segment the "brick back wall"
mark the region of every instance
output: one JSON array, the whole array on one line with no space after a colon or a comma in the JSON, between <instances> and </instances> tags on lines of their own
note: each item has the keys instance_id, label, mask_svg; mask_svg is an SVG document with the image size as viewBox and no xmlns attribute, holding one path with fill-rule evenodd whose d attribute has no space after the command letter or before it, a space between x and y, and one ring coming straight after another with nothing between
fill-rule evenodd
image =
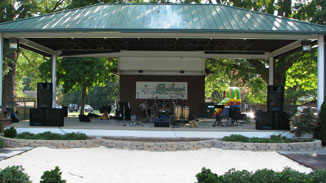
<instances>
[{"instance_id":1,"label":"brick back wall","mask_svg":"<svg viewBox=\"0 0 326 183\"><path fill-rule=\"evenodd\" d=\"M138 118L141 114L141 113L138 107L140 103L141 103L145 100L141 99L136 99L136 81L154 81L177 82L188 82L188 100L183 101L184 105L188 105L190 109L190 113L194 114L196 117L200 117L200 109L201 105L204 101L205 97L204 95L205 89L205 76L166 76L140 75L142 76L136 75L120 75L120 101L125 102L129 102L131 107L131 114L135 114ZM166 103L169 103L170 106L172 106L172 101L166 99ZM149 105L154 101L149 100Z\"/></svg>"}]
</instances>

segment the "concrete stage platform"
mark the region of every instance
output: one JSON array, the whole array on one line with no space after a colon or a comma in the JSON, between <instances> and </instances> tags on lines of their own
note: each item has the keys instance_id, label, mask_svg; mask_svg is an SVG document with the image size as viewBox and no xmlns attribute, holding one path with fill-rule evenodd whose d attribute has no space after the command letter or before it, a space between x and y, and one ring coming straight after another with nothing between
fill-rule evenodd
<instances>
[{"instance_id":1,"label":"concrete stage platform","mask_svg":"<svg viewBox=\"0 0 326 183\"><path fill-rule=\"evenodd\" d=\"M214 119L199 119L199 123L198 128L191 128L183 126L175 127L155 127L153 122L132 121L112 120L113 119L107 120L91 119L91 122L79 122L78 118L68 117L64 120L64 127L31 126L30 127L28 120L17 123L12 123L18 133L25 132L36 133L40 133L45 131L49 131L57 133L64 133L77 132L84 133L89 136L114 136L137 137L173 138L223 138L224 136L228 136L232 134L238 134L250 137L268 137L272 135L281 135L289 137L293 136L290 132L277 130L256 130L254 122L238 124L238 126L224 127L213 127Z\"/></svg>"}]
</instances>

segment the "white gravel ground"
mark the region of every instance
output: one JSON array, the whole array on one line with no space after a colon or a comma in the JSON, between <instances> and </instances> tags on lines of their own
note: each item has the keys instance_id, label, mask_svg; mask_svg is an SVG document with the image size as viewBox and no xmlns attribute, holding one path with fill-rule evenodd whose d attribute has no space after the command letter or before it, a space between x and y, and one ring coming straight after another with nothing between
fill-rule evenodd
<instances>
[{"instance_id":1,"label":"white gravel ground","mask_svg":"<svg viewBox=\"0 0 326 183\"><path fill-rule=\"evenodd\" d=\"M309 173L311 169L300 165L295 162L280 155L276 152L259 152L213 149L207 149L191 151L163 152L154 152L127 150L111 149L103 147L94 148L62 149L51 149L50 148L36 148L28 152L0 162L0 168L2 169L8 166L15 165L22 165L26 173L30 176L33 183L39 183L41 176L45 170L53 169L57 165L63 172L62 177L69 183L151 183L192 183L196 182L195 175L200 172L202 167L210 168L214 173L222 174L232 168L239 170L245 169L249 171L266 168L280 171L285 167L290 167L301 172Z\"/></svg>"}]
</instances>

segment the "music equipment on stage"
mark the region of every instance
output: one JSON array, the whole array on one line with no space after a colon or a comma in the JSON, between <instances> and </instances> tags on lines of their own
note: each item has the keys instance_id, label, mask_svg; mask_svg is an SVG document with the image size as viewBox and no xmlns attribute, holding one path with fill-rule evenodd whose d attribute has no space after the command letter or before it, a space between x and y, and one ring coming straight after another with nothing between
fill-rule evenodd
<instances>
[{"instance_id":1,"label":"music equipment on stage","mask_svg":"<svg viewBox=\"0 0 326 183\"><path fill-rule=\"evenodd\" d=\"M47 125L45 123L45 109L43 109L31 108L30 111L30 126L43 126Z\"/></svg>"},{"instance_id":2,"label":"music equipment on stage","mask_svg":"<svg viewBox=\"0 0 326 183\"><path fill-rule=\"evenodd\" d=\"M30 126L56 126L61 127L59 126L64 126L64 110L60 109L44 108L40 108L34 109L36 108L31 108L30 111Z\"/></svg>"},{"instance_id":3,"label":"music equipment on stage","mask_svg":"<svg viewBox=\"0 0 326 183\"><path fill-rule=\"evenodd\" d=\"M162 112L164 113L161 112L159 116L159 117L154 119L154 127L170 127L170 126L171 121L169 117L166 113Z\"/></svg>"},{"instance_id":4,"label":"music equipment on stage","mask_svg":"<svg viewBox=\"0 0 326 183\"><path fill-rule=\"evenodd\" d=\"M276 111L272 111L266 112L258 111L255 113L256 119L256 129L265 130L288 130L290 129L289 120L289 116L286 112Z\"/></svg>"},{"instance_id":5,"label":"music equipment on stage","mask_svg":"<svg viewBox=\"0 0 326 183\"><path fill-rule=\"evenodd\" d=\"M184 121L188 121L189 117L189 115L190 111L189 106L184 106L183 111L183 117Z\"/></svg>"},{"instance_id":6,"label":"music equipment on stage","mask_svg":"<svg viewBox=\"0 0 326 183\"><path fill-rule=\"evenodd\" d=\"M55 108L51 109L45 109L45 122L46 126L54 126L59 127L64 126L64 111L62 109L58 109Z\"/></svg>"},{"instance_id":7,"label":"music equipment on stage","mask_svg":"<svg viewBox=\"0 0 326 183\"><path fill-rule=\"evenodd\" d=\"M37 83L37 108L52 108L52 83Z\"/></svg>"},{"instance_id":8,"label":"music equipment on stage","mask_svg":"<svg viewBox=\"0 0 326 183\"><path fill-rule=\"evenodd\" d=\"M62 106L63 114L64 117L68 117L68 107L66 106Z\"/></svg>"},{"instance_id":9,"label":"music equipment on stage","mask_svg":"<svg viewBox=\"0 0 326 183\"><path fill-rule=\"evenodd\" d=\"M267 98L267 111L283 111L284 92L284 88L283 86L279 86L269 85L267 89L268 89Z\"/></svg>"},{"instance_id":10,"label":"music equipment on stage","mask_svg":"<svg viewBox=\"0 0 326 183\"><path fill-rule=\"evenodd\" d=\"M174 114L176 118L177 121L180 121L182 117L183 111L183 109L181 105L176 105L174 108Z\"/></svg>"}]
</instances>

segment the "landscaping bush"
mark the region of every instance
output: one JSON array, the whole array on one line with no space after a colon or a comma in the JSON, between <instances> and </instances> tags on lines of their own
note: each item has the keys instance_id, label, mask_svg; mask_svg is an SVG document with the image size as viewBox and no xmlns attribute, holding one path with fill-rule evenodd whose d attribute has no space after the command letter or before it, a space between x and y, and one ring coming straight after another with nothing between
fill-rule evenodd
<instances>
[{"instance_id":1,"label":"landscaping bush","mask_svg":"<svg viewBox=\"0 0 326 183\"><path fill-rule=\"evenodd\" d=\"M201 172L196 175L198 182L196 183L326 183L326 170L316 170L307 175L307 174L296 171L290 168L286 168L281 172L274 172L276 171L266 169L258 170L253 173L249 172L245 170L240 171L236 171L233 169L230 170L223 175L219 176L214 173L212 173L210 169L203 168Z\"/></svg>"},{"instance_id":2,"label":"landscaping bush","mask_svg":"<svg viewBox=\"0 0 326 183\"><path fill-rule=\"evenodd\" d=\"M222 177L221 182L226 183L251 183L250 181L251 173L248 171L247 170L237 171L234 169L230 169L229 171L225 173Z\"/></svg>"},{"instance_id":3,"label":"landscaping bush","mask_svg":"<svg viewBox=\"0 0 326 183\"><path fill-rule=\"evenodd\" d=\"M33 134L29 132L25 132L17 134L16 138L19 139L34 139L34 134Z\"/></svg>"},{"instance_id":4,"label":"landscaping bush","mask_svg":"<svg viewBox=\"0 0 326 183\"><path fill-rule=\"evenodd\" d=\"M2 170L0 170L0 182L3 183L31 183L30 179L29 181L29 176L23 172L25 170L20 166L10 166L12 167L8 167Z\"/></svg>"},{"instance_id":5,"label":"landscaping bush","mask_svg":"<svg viewBox=\"0 0 326 183\"><path fill-rule=\"evenodd\" d=\"M263 169L262 170L258 170L254 173L251 176L251 183L279 183L280 181L280 176L278 172L274 172L273 170Z\"/></svg>"},{"instance_id":6,"label":"landscaping bush","mask_svg":"<svg viewBox=\"0 0 326 183\"><path fill-rule=\"evenodd\" d=\"M316 170L312 172L308 175L307 181L308 179L310 182L317 183L325 183L326 181L326 170Z\"/></svg>"},{"instance_id":7,"label":"landscaping bush","mask_svg":"<svg viewBox=\"0 0 326 183\"><path fill-rule=\"evenodd\" d=\"M4 131L4 136L10 138L15 138L17 136L17 132L15 128L13 127L10 128L5 130Z\"/></svg>"},{"instance_id":8,"label":"landscaping bush","mask_svg":"<svg viewBox=\"0 0 326 183\"><path fill-rule=\"evenodd\" d=\"M68 133L64 134L62 138L64 139L62 140L86 140L89 138L85 135L87 134L81 133Z\"/></svg>"},{"instance_id":9,"label":"landscaping bush","mask_svg":"<svg viewBox=\"0 0 326 183\"><path fill-rule=\"evenodd\" d=\"M89 138L83 133L69 133L63 134L53 133L48 131L46 132L41 133L37 134L33 134L28 132L25 132L18 134L16 138L19 139L28 139L45 140L85 140Z\"/></svg>"},{"instance_id":10,"label":"landscaping bush","mask_svg":"<svg viewBox=\"0 0 326 183\"><path fill-rule=\"evenodd\" d=\"M286 138L279 135L273 135L269 138L259 138L255 137L249 138L242 135L229 135L231 136L226 136L221 140L226 141L240 142L257 143L288 143L293 141L291 140Z\"/></svg>"},{"instance_id":11,"label":"landscaping bush","mask_svg":"<svg viewBox=\"0 0 326 183\"><path fill-rule=\"evenodd\" d=\"M45 171L41 177L41 179L40 183L66 183L66 180L62 180L61 176L62 172L61 173L59 167L56 166L54 170L49 171Z\"/></svg>"},{"instance_id":12,"label":"landscaping bush","mask_svg":"<svg viewBox=\"0 0 326 183\"><path fill-rule=\"evenodd\" d=\"M323 145L326 145L326 105L325 100L321 107L319 114L319 118L318 125L317 135L320 140L322 140Z\"/></svg>"},{"instance_id":13,"label":"landscaping bush","mask_svg":"<svg viewBox=\"0 0 326 183\"><path fill-rule=\"evenodd\" d=\"M212 173L210 169L207 169L204 167L201 172L196 175L198 182L199 183L219 183L217 174L213 173Z\"/></svg>"},{"instance_id":14,"label":"landscaping bush","mask_svg":"<svg viewBox=\"0 0 326 183\"><path fill-rule=\"evenodd\" d=\"M290 183L305 183L309 180L305 180L309 177L306 174L302 173L299 172L290 168L285 168L280 174L279 181L283 183L283 182Z\"/></svg>"},{"instance_id":15,"label":"landscaping bush","mask_svg":"<svg viewBox=\"0 0 326 183\"><path fill-rule=\"evenodd\" d=\"M290 123L290 131L294 133L296 137L300 137L306 133L312 133L316 125L317 120L311 108L309 107L310 108L305 108L302 112L298 112L291 118Z\"/></svg>"}]
</instances>

